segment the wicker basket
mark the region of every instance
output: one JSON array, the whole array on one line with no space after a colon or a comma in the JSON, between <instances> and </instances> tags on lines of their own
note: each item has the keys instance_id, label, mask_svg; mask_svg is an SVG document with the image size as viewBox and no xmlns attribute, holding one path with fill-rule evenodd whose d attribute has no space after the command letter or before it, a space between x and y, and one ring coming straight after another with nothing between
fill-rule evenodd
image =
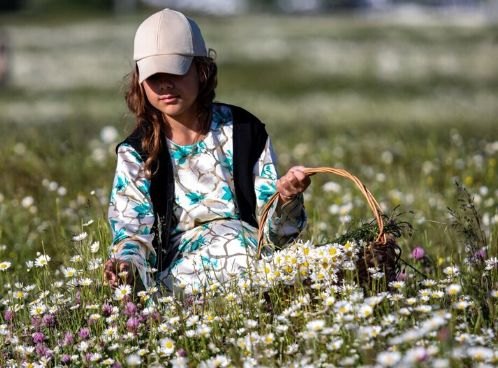
<instances>
[{"instance_id":1,"label":"wicker basket","mask_svg":"<svg viewBox=\"0 0 498 368\"><path fill-rule=\"evenodd\" d=\"M361 250L357 262L357 266L360 284L364 286L371 285L372 280L368 268L373 267L380 268L385 274L387 283L395 280L400 270L400 263L401 249L395 242L394 238L384 233L384 225L381 208L371 193L357 177L342 169L323 167L316 168L307 168L303 171L310 176L320 173L328 173L338 175L349 179L355 183L365 198L375 218L378 228L378 233L376 239L367 243ZM258 250L257 257L260 258L263 241L263 226L267 219L270 207L278 198L278 191L269 200L262 211L259 224L258 241Z\"/></svg>"}]
</instances>

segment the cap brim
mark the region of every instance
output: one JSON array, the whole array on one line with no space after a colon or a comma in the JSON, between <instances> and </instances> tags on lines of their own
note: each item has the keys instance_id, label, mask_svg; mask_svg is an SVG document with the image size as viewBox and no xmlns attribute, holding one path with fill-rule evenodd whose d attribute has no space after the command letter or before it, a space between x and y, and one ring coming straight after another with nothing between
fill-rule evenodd
<instances>
[{"instance_id":1,"label":"cap brim","mask_svg":"<svg viewBox=\"0 0 498 368\"><path fill-rule=\"evenodd\" d=\"M150 56L137 61L137 65L139 70L139 82L142 83L146 79L156 73L166 73L178 75L183 75L187 73L193 60L193 56L177 55L153 55L155 56Z\"/></svg>"}]
</instances>

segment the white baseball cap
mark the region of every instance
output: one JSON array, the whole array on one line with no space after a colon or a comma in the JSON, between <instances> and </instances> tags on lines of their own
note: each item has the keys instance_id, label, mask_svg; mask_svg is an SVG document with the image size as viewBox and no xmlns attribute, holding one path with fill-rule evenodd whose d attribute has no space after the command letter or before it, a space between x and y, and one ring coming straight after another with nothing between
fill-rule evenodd
<instances>
[{"instance_id":1,"label":"white baseball cap","mask_svg":"<svg viewBox=\"0 0 498 368\"><path fill-rule=\"evenodd\" d=\"M197 24L191 19L179 12L167 8L152 15L141 23L136 32L134 42L134 60L136 61L139 71L139 81L140 83L155 73L166 73L178 75L183 75L188 72L194 56L207 56L207 52L201 32Z\"/></svg>"}]
</instances>

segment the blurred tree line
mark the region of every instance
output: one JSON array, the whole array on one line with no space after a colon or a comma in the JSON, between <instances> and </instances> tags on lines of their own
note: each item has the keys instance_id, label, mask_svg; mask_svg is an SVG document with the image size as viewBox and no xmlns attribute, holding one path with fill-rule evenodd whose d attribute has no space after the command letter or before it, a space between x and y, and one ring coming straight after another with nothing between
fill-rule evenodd
<instances>
[{"instance_id":1,"label":"blurred tree line","mask_svg":"<svg viewBox=\"0 0 498 368\"><path fill-rule=\"evenodd\" d=\"M70 9L81 9L83 8L97 10L110 10L113 4L113 0L0 0L0 11L34 10L50 10L59 9L63 10Z\"/></svg>"}]
</instances>

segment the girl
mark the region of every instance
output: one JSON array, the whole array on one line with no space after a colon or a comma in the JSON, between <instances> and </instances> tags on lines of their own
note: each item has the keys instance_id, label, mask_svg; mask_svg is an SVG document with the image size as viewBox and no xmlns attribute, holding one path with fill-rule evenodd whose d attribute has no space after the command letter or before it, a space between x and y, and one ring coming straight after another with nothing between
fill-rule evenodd
<instances>
[{"instance_id":1,"label":"girl","mask_svg":"<svg viewBox=\"0 0 498 368\"><path fill-rule=\"evenodd\" d=\"M223 282L247 269L255 258L257 245L257 216L271 195L278 191L279 199L270 210L264 229L266 242L282 245L294 239L304 227L306 219L301 193L311 184L302 167L294 167L277 181L275 156L264 126L257 118L239 107L213 102L217 80L217 67L207 51L200 30L195 22L176 11L165 9L146 19L137 30L134 43L134 59L136 63L126 95L127 106L136 116L137 126L131 135L117 146L117 168L110 200L109 217L113 235L110 258L104 266L104 278L114 288L121 282L132 284L137 276L145 288L162 285L170 292L194 293L211 281Z\"/></svg>"}]
</instances>

